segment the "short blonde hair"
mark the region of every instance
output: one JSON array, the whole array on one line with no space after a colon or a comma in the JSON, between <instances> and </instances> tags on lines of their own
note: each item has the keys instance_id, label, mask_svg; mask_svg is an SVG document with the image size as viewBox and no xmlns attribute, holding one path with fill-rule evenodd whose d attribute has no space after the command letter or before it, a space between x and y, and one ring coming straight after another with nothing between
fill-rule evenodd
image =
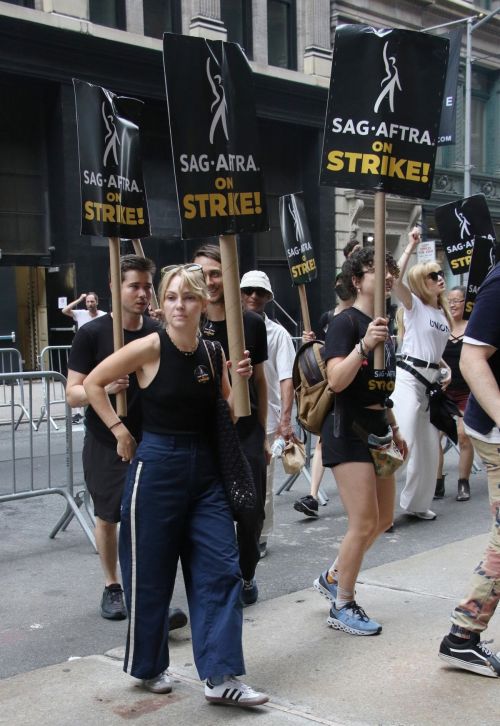
<instances>
[{"instance_id":1,"label":"short blonde hair","mask_svg":"<svg viewBox=\"0 0 500 726\"><path fill-rule=\"evenodd\" d=\"M411 291L425 304L430 305L433 300L427 284L428 275L432 272L437 272L441 270L440 265L435 261L431 262L415 264L408 272L408 284ZM445 291L439 293L438 298L438 305L443 311L450 326L452 325L452 320Z\"/></svg>"},{"instance_id":2,"label":"short blonde hair","mask_svg":"<svg viewBox=\"0 0 500 726\"><path fill-rule=\"evenodd\" d=\"M158 291L159 301L159 305L163 304L166 293L171 282L177 276L181 278L183 284L190 292L203 301L208 301L209 297L208 291L202 269L190 269L190 266L179 265L168 269L162 276Z\"/></svg>"}]
</instances>

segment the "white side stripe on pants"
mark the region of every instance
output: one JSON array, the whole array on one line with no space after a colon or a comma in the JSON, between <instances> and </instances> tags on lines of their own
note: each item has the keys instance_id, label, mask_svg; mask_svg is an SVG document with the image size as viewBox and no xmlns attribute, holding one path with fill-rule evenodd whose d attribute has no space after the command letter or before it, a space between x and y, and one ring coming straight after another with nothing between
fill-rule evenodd
<instances>
[{"instance_id":1,"label":"white side stripe on pants","mask_svg":"<svg viewBox=\"0 0 500 726\"><path fill-rule=\"evenodd\" d=\"M128 659L126 672L130 674L132 667L134 652L135 620L136 588L136 501L137 493L143 462L139 461L137 466L134 483L131 501L130 522L131 554L131 597L130 612L129 616L130 620L130 630Z\"/></svg>"}]
</instances>

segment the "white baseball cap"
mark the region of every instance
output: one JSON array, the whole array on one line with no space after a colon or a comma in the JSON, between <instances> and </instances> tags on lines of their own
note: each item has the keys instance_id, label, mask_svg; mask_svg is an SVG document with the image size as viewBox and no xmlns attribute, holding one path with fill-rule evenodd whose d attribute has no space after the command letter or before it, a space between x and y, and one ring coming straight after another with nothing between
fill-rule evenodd
<instances>
[{"instance_id":1,"label":"white baseball cap","mask_svg":"<svg viewBox=\"0 0 500 726\"><path fill-rule=\"evenodd\" d=\"M270 293L272 300L274 297L270 281L266 273L259 270L252 270L244 274L241 280L240 289L247 288L256 288L263 289Z\"/></svg>"}]
</instances>

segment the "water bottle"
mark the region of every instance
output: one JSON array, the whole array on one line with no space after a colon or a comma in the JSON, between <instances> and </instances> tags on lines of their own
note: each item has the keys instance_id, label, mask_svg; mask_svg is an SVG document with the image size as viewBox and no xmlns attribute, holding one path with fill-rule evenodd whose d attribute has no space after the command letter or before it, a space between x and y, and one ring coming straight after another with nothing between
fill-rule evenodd
<instances>
[{"instance_id":1,"label":"water bottle","mask_svg":"<svg viewBox=\"0 0 500 726\"><path fill-rule=\"evenodd\" d=\"M277 458L281 456L283 452L286 445L285 441L281 436L275 439L271 448L271 453L274 458Z\"/></svg>"}]
</instances>

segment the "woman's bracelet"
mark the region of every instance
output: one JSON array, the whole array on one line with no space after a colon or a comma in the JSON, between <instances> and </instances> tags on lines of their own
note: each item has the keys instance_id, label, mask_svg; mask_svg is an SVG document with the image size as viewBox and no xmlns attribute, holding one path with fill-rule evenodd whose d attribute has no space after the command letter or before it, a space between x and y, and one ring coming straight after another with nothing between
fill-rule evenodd
<instances>
[{"instance_id":1,"label":"woman's bracelet","mask_svg":"<svg viewBox=\"0 0 500 726\"><path fill-rule=\"evenodd\" d=\"M363 347L362 341L360 340L355 346L354 348L358 355L361 360L366 360L367 356Z\"/></svg>"},{"instance_id":2,"label":"woman's bracelet","mask_svg":"<svg viewBox=\"0 0 500 726\"><path fill-rule=\"evenodd\" d=\"M359 341L359 343L360 349L364 359L366 359L368 358L367 353L364 347L363 339L362 337Z\"/></svg>"},{"instance_id":3,"label":"woman's bracelet","mask_svg":"<svg viewBox=\"0 0 500 726\"><path fill-rule=\"evenodd\" d=\"M123 423L120 419L119 421L115 422L115 423L108 427L108 431L109 429L110 431L117 426Z\"/></svg>"}]
</instances>

